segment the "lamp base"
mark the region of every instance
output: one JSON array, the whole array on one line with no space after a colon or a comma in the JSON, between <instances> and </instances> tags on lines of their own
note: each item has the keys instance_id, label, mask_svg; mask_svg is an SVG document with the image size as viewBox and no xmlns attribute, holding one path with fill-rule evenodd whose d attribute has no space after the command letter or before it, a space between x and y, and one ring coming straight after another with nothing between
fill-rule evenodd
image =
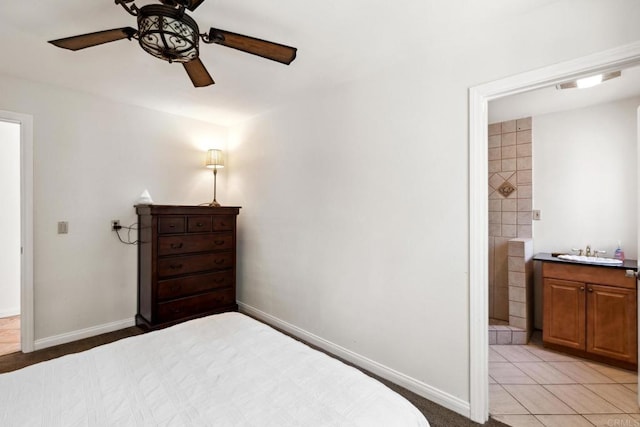
<instances>
[{"instance_id":1,"label":"lamp base","mask_svg":"<svg viewBox=\"0 0 640 427\"><path fill-rule=\"evenodd\" d=\"M219 203L215 200L214 200L208 205L211 207L221 207L220 203Z\"/></svg>"}]
</instances>

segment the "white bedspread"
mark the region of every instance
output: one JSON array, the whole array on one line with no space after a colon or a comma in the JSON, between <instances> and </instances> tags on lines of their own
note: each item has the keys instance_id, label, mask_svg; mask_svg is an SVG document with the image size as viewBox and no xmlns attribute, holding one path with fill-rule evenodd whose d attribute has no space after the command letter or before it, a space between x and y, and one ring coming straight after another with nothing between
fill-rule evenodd
<instances>
[{"instance_id":1,"label":"white bedspread","mask_svg":"<svg viewBox=\"0 0 640 427\"><path fill-rule=\"evenodd\" d=\"M424 416L404 398L363 373L282 334L265 325L239 313L226 313L191 321L163 330L126 339L87 351L31 366L18 371L0 375L0 427L41 426L249 426L298 427L327 426L429 426Z\"/></svg>"}]
</instances>

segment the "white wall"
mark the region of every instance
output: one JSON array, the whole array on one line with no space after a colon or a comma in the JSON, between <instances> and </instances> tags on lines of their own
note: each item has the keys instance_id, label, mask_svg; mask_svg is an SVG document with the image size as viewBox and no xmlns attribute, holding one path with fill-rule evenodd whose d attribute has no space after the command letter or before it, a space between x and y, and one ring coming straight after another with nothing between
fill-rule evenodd
<instances>
[{"instance_id":1,"label":"white wall","mask_svg":"<svg viewBox=\"0 0 640 427\"><path fill-rule=\"evenodd\" d=\"M446 34L438 35L439 46L429 34L404 41L404 20L398 17L385 31L397 38L397 44L423 42L411 58L381 65L365 77L320 91L301 93L299 99L230 130L230 164L235 172L228 177L231 202L243 206L239 242L239 298L242 302L405 375L423 385L426 394L438 389L452 407L469 400L469 335L468 226L470 213L468 203L468 87L640 39L640 29L630 16L637 20L640 9L631 3L561 1L498 6L498 2L466 2L458 14L437 17L452 23L451 31L465 31L469 36L463 45L446 45Z\"/></svg>"},{"instance_id":2,"label":"white wall","mask_svg":"<svg viewBox=\"0 0 640 427\"><path fill-rule=\"evenodd\" d=\"M534 221L534 251L539 252L569 251L573 248L585 248L589 243L593 249L606 250L608 256L612 256L620 240L627 258L637 259L637 117L637 109L640 104L640 97L563 112L537 116L533 118L534 209L540 209L542 221Z\"/></svg>"},{"instance_id":3,"label":"white wall","mask_svg":"<svg viewBox=\"0 0 640 427\"><path fill-rule=\"evenodd\" d=\"M125 226L136 221L133 204L143 190L148 188L156 204L196 204L210 201L212 196L211 171L203 167L206 148L226 145L227 129L218 126L114 102L105 99L0 75L0 109L34 115L34 255L35 339L40 340L67 333L133 318L136 310L137 247L120 244L110 228L110 219L120 219ZM69 221L69 235L57 235L57 221ZM225 170L220 174L221 200L225 200L224 184Z\"/></svg>"},{"instance_id":4,"label":"white wall","mask_svg":"<svg viewBox=\"0 0 640 427\"><path fill-rule=\"evenodd\" d=\"M410 13L395 7L393 16L382 30L400 44L416 47L409 57L379 64L357 80L315 91L300 88L300 98L233 129L228 163L229 192L221 191L222 202L244 206L239 217L239 300L386 366L447 396L460 410L469 399L469 241L468 170L468 90L471 86L602 50L640 39L640 3L632 0L452 1L440 10L431 2L414 2ZM4 77L0 81L0 108L34 114L35 150L36 337L44 337L132 316L135 308L135 249L121 246L108 229L110 219L134 220L131 203L145 187L158 202L194 202L210 200L210 173L199 171L200 151L190 144L193 133L224 135L224 130L205 124ZM70 220L70 235L55 235L57 220ZM336 47L336 60L349 53ZM448 38L455 31L468 37ZM436 31L444 21L447 31ZM304 61L302 46L297 60Z\"/></svg>"},{"instance_id":5,"label":"white wall","mask_svg":"<svg viewBox=\"0 0 640 427\"><path fill-rule=\"evenodd\" d=\"M0 248L0 317L20 314L20 248L21 244L20 229L20 124L0 121L0 193L2 197L2 209L0 209L0 236L2 236Z\"/></svg>"}]
</instances>

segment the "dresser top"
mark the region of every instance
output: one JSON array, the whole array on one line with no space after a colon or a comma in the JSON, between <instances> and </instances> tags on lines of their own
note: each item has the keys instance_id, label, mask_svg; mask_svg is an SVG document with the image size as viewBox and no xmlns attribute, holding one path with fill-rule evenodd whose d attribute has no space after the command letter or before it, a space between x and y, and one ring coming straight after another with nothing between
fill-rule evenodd
<instances>
[{"instance_id":1,"label":"dresser top","mask_svg":"<svg viewBox=\"0 0 640 427\"><path fill-rule=\"evenodd\" d=\"M136 211L139 214L154 214L177 215L196 215L200 214L205 215L237 215L241 207L224 206L218 207L213 207L206 205L153 205L135 205Z\"/></svg>"}]
</instances>

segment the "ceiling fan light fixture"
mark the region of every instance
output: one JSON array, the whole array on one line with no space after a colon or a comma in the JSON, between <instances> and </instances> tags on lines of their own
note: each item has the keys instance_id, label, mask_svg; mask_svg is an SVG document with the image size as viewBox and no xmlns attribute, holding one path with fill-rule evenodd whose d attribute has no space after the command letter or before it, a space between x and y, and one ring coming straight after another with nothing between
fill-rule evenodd
<instances>
[{"instance_id":1,"label":"ceiling fan light fixture","mask_svg":"<svg viewBox=\"0 0 640 427\"><path fill-rule=\"evenodd\" d=\"M137 16L139 29L138 40L141 47L150 54L165 61L186 63L199 57L199 29L197 24L192 18L185 14L183 10L164 5L147 5L140 8Z\"/></svg>"}]
</instances>

